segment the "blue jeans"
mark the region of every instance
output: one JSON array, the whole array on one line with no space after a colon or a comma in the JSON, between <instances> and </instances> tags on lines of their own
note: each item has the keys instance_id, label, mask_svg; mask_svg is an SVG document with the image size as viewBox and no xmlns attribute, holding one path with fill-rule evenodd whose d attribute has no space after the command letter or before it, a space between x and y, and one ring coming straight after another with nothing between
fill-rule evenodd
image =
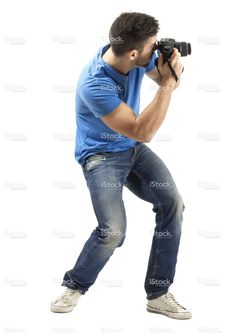
<instances>
[{"instance_id":1,"label":"blue jeans","mask_svg":"<svg viewBox=\"0 0 236 333\"><path fill-rule=\"evenodd\" d=\"M137 196L142 199L151 203L155 214L155 225L148 265L144 286L148 299L153 299L166 293L174 278L182 226L184 203L180 194L169 171L161 159L148 147L144 143L138 142L135 146L127 150L119 152L101 152L87 158L82 168L89 189L94 211L99 225L94 229L85 244L73 268L66 272L61 285L74 289L78 289L83 295L93 285L98 275L113 253L115 249L123 244L126 231L126 216L122 194L123 186L125 186Z\"/></svg>"}]
</instances>

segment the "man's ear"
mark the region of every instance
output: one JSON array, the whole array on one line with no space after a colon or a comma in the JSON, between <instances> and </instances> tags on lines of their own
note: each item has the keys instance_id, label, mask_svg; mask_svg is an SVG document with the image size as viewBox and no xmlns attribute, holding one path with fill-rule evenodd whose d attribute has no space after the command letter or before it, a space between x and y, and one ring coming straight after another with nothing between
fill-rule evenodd
<instances>
[{"instance_id":1,"label":"man's ear","mask_svg":"<svg viewBox=\"0 0 236 333\"><path fill-rule=\"evenodd\" d=\"M138 51L137 50L133 50L129 52L129 59L132 61L136 60L138 56Z\"/></svg>"}]
</instances>

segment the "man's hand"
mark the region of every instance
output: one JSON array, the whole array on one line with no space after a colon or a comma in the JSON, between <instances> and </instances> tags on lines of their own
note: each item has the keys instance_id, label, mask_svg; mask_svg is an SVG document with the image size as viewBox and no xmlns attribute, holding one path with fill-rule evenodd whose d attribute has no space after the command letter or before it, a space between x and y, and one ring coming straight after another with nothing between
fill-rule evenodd
<instances>
[{"instance_id":1,"label":"man's hand","mask_svg":"<svg viewBox=\"0 0 236 333\"><path fill-rule=\"evenodd\" d=\"M163 62L163 57L161 53L159 53L158 58L158 69L162 77L161 84L162 85L160 85L162 89L173 90L177 88L179 86L180 82L180 77L182 73L183 69L183 66L180 61L180 57L181 55L176 48L174 48L173 53L170 58L170 63L174 70L178 78L178 79L177 83L176 81L172 74L170 70L167 61L164 65Z\"/></svg>"}]
</instances>

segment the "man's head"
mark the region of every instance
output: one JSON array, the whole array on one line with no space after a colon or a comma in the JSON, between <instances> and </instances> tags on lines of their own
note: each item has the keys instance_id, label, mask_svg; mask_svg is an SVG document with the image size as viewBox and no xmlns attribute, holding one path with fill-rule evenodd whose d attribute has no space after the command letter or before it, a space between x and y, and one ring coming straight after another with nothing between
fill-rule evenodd
<instances>
[{"instance_id":1,"label":"man's head","mask_svg":"<svg viewBox=\"0 0 236 333\"><path fill-rule=\"evenodd\" d=\"M139 66L146 67L150 61L154 51L156 50L156 36L159 30L159 24L157 20L153 17L146 14L134 12L129 12L127 13L122 13L113 23L110 29L109 36L111 47L113 54L117 57L125 57L128 61L135 66Z\"/></svg>"}]
</instances>

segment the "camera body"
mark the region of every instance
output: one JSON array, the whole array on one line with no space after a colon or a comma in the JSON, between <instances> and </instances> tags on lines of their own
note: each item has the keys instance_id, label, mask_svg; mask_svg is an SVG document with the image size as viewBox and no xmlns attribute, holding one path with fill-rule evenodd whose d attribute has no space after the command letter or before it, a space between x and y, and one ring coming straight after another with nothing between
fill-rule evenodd
<instances>
[{"instance_id":1,"label":"camera body","mask_svg":"<svg viewBox=\"0 0 236 333\"><path fill-rule=\"evenodd\" d=\"M164 38L157 42L157 49L162 53L163 57L163 64L168 61L171 56L173 52L173 48L175 48L180 52L181 56L186 56L191 54L191 45L190 43L182 42L178 42L171 38Z\"/></svg>"}]
</instances>

